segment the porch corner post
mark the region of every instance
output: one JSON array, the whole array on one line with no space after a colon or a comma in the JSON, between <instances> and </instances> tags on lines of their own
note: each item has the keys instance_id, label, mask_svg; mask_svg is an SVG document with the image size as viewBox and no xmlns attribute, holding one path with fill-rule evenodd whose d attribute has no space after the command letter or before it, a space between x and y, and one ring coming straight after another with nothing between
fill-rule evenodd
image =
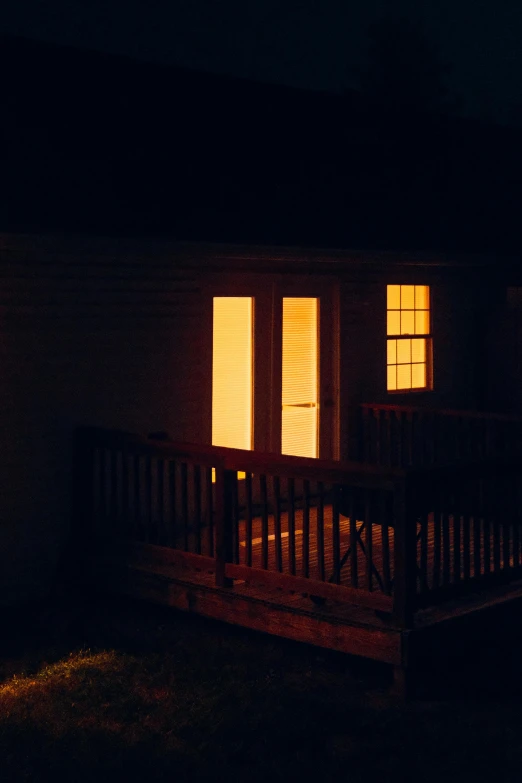
<instances>
[{"instance_id":1,"label":"porch corner post","mask_svg":"<svg viewBox=\"0 0 522 783\"><path fill-rule=\"evenodd\" d=\"M417 551L415 518L412 506L412 492L411 481L406 477L396 482L394 496L394 577L393 600L393 613L402 630L407 630L413 628L413 619L416 602L416 563Z\"/></svg>"},{"instance_id":2,"label":"porch corner post","mask_svg":"<svg viewBox=\"0 0 522 783\"><path fill-rule=\"evenodd\" d=\"M234 490L237 477L235 471L226 470L221 462L216 468L216 517L215 582L217 587L233 587L233 580L225 575L226 564L233 562L233 524L234 502Z\"/></svg>"}]
</instances>

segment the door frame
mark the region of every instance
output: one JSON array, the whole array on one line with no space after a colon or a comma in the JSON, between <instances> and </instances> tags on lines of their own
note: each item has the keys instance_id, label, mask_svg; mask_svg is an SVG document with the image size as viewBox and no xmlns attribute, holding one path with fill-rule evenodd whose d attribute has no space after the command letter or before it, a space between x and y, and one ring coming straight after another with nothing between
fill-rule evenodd
<instances>
[{"instance_id":1,"label":"door frame","mask_svg":"<svg viewBox=\"0 0 522 783\"><path fill-rule=\"evenodd\" d=\"M209 443L211 442L212 420L212 326L213 296L244 296L253 298L253 337L254 341L253 362L253 445L254 451L281 453L282 400L282 301L284 297L306 297L319 298L319 432L318 453L320 458L338 460L340 453L340 334L339 280L327 275L271 274L242 273L213 275L206 288L207 314L204 320L209 326L208 352L206 361L210 379L207 405L209 413Z\"/></svg>"}]
</instances>

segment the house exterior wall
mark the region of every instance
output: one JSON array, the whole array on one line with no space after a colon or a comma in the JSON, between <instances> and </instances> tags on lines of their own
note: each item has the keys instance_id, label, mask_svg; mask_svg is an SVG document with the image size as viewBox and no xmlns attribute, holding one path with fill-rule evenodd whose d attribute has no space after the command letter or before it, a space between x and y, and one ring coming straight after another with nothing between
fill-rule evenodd
<instances>
[{"instance_id":1,"label":"house exterior wall","mask_svg":"<svg viewBox=\"0 0 522 783\"><path fill-rule=\"evenodd\" d=\"M173 440L208 444L211 438L212 372L212 295L256 295L258 354L264 358L255 368L254 385L264 403L254 413L255 448L269 451L275 441L267 433L280 433L280 391L273 386L281 351L268 335L277 333L277 311L273 302L283 295L322 296L322 374L326 378L321 399L324 441L321 456L348 458L354 455L356 410L361 401L464 408L475 405L477 302L472 294L463 299L454 279L435 270L398 270L394 267L313 273L297 255L284 270L254 255L239 263L224 253L216 264L196 246L189 252L173 243L64 240L59 238L36 239L5 236L0 238L0 473L2 480L0 503L0 603L11 604L45 595L74 520L72 516L72 434L77 426L95 426L143 433L166 431ZM435 385L433 391L390 395L386 390L386 285L392 282L430 284L432 292Z\"/></svg>"},{"instance_id":2,"label":"house exterior wall","mask_svg":"<svg viewBox=\"0 0 522 783\"><path fill-rule=\"evenodd\" d=\"M90 425L140 432L167 431L175 439L197 442L205 439L200 427L201 391L206 383L199 360L202 337L200 316L200 287L193 270L180 268L158 255L114 254L98 249L95 255L74 246L61 253L33 244L4 240L1 253L0 410L2 492L0 503L0 602L9 604L34 598L47 591L71 525L72 433L77 426Z\"/></svg>"}]
</instances>

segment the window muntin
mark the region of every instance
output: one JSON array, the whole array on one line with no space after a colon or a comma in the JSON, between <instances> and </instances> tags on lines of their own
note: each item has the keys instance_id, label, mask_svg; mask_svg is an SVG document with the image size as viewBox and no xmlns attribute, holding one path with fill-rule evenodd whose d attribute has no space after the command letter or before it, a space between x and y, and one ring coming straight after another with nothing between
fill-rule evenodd
<instances>
[{"instance_id":1,"label":"window muntin","mask_svg":"<svg viewBox=\"0 0 522 783\"><path fill-rule=\"evenodd\" d=\"M387 285L387 391L402 391L426 389L431 388L431 343L430 320L430 293L429 286L409 285Z\"/></svg>"}]
</instances>

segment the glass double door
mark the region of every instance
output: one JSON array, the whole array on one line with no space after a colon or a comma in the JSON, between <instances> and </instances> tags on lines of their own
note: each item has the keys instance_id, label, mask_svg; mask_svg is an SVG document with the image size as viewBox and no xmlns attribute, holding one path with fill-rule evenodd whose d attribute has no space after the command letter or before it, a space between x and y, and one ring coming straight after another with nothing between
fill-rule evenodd
<instances>
[{"instance_id":1,"label":"glass double door","mask_svg":"<svg viewBox=\"0 0 522 783\"><path fill-rule=\"evenodd\" d=\"M321 456L321 396L332 396L330 379L323 377L322 369L329 366L321 355L321 338L324 323L332 314L323 311L321 296L283 296L278 297L234 296L213 297L212 419L212 444L227 447L279 452L284 454L313 458ZM328 446L328 457L334 456Z\"/></svg>"}]
</instances>

